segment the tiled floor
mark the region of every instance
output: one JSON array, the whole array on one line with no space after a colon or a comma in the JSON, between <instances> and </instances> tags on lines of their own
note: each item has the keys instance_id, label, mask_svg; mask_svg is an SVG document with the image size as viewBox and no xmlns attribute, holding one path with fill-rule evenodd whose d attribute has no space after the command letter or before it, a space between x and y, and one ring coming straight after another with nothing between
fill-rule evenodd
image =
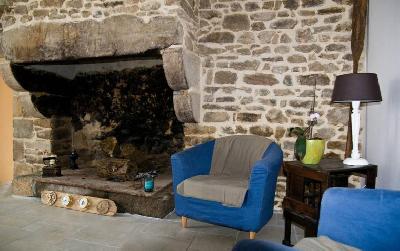
<instances>
[{"instance_id":1,"label":"tiled floor","mask_svg":"<svg viewBox=\"0 0 400 251\"><path fill-rule=\"evenodd\" d=\"M39 199L15 197L4 195L4 188L0 188L0 250L44 250L48 251L59 250L97 250L126 250L139 251L144 250L148 251L159 250L166 251L170 250L175 251L186 250L195 251L230 250L237 241L248 237L247 233L200 222L189 220L189 227L185 229L181 228L179 219L176 215L172 214L165 219L156 219L136 215L120 214L114 217L107 217L83 213L42 205ZM277 212L270 221L257 235L257 239L266 239L278 242L282 241L284 229L282 215ZM302 236L302 232L297 227L293 227L292 241L296 242Z\"/></svg>"}]
</instances>

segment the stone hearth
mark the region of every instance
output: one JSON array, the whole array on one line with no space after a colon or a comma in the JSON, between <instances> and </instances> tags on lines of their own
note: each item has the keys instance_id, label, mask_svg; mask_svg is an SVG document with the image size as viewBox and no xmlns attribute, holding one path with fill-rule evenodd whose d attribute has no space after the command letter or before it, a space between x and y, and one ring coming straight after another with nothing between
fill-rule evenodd
<instances>
[{"instance_id":1,"label":"stone hearth","mask_svg":"<svg viewBox=\"0 0 400 251\"><path fill-rule=\"evenodd\" d=\"M134 214L139 214L152 217L162 218L174 209L171 176L170 172L163 173L155 179L155 187L154 192L149 193L143 192L143 186L140 181L136 182L117 182L109 181L104 178L99 177L89 168L74 171L70 170L63 170L63 177L41 178L36 178L34 189L35 196L40 197L41 191L46 190L59 191L71 193L110 199L116 202L118 206L118 212L126 212Z\"/></svg>"}]
</instances>

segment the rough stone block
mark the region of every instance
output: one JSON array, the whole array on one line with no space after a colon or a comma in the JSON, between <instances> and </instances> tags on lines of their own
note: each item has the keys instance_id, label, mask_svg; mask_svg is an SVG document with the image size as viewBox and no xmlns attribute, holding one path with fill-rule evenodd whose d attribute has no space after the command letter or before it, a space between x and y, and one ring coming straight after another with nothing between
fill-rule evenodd
<instances>
[{"instance_id":1,"label":"rough stone block","mask_svg":"<svg viewBox=\"0 0 400 251\"><path fill-rule=\"evenodd\" d=\"M9 62L5 60L0 60L0 75L8 86L15 91L23 92L26 91L19 83L15 78L11 69L10 62Z\"/></svg>"},{"instance_id":2,"label":"rough stone block","mask_svg":"<svg viewBox=\"0 0 400 251\"><path fill-rule=\"evenodd\" d=\"M185 77L188 87L189 88L193 91L200 92L200 79L201 65L201 61L200 57L196 54L188 50L184 50L183 53L183 64Z\"/></svg>"},{"instance_id":3,"label":"rough stone block","mask_svg":"<svg viewBox=\"0 0 400 251\"><path fill-rule=\"evenodd\" d=\"M44 118L44 117L36 108L32 101L32 96L28 93L19 93L18 95L14 96L13 101L14 105L13 106L14 111L13 112L14 117L36 118Z\"/></svg>"},{"instance_id":4,"label":"rough stone block","mask_svg":"<svg viewBox=\"0 0 400 251\"><path fill-rule=\"evenodd\" d=\"M163 61L163 66L166 78L169 86L175 91L188 89L188 86L186 82L184 69L183 62L183 54L181 46L171 46L170 48L164 49L162 53Z\"/></svg>"},{"instance_id":5,"label":"rough stone block","mask_svg":"<svg viewBox=\"0 0 400 251\"><path fill-rule=\"evenodd\" d=\"M327 116L328 122L331 124L335 125L342 124L347 125L347 124L349 120L349 109L343 109L345 108L339 109L340 108L336 108L328 111Z\"/></svg>"},{"instance_id":6,"label":"rough stone block","mask_svg":"<svg viewBox=\"0 0 400 251\"><path fill-rule=\"evenodd\" d=\"M266 115L267 120L270 122L276 123L280 123L280 124L288 122L288 118L285 116L281 110L274 108L270 110L269 110L267 114Z\"/></svg>"},{"instance_id":7,"label":"rough stone block","mask_svg":"<svg viewBox=\"0 0 400 251\"><path fill-rule=\"evenodd\" d=\"M33 125L38 127L45 128L51 128L51 119L47 118L45 119L34 119L33 121Z\"/></svg>"},{"instance_id":8,"label":"rough stone block","mask_svg":"<svg viewBox=\"0 0 400 251\"><path fill-rule=\"evenodd\" d=\"M34 176L21 176L19 177L14 177L13 181L12 182L13 193L14 195L25 196L34 196L33 187Z\"/></svg>"},{"instance_id":9,"label":"rough stone block","mask_svg":"<svg viewBox=\"0 0 400 251\"><path fill-rule=\"evenodd\" d=\"M166 48L173 44L179 44L182 42L181 27L176 17L170 16L152 17L148 23L144 22L141 18L129 15L119 15L106 18L102 21L88 20L77 22L70 22L66 23L56 22L42 22L33 24L29 26L20 26L17 28L8 30L3 33L3 43L4 53L7 59L16 62L32 62L82 58L125 55L141 53L150 49L161 48ZM53 34L49 38L48 34Z\"/></svg>"},{"instance_id":10,"label":"rough stone block","mask_svg":"<svg viewBox=\"0 0 400 251\"><path fill-rule=\"evenodd\" d=\"M206 122L224 122L229 120L230 118L229 114L226 112L206 112L204 115L203 121Z\"/></svg>"},{"instance_id":11,"label":"rough stone block","mask_svg":"<svg viewBox=\"0 0 400 251\"><path fill-rule=\"evenodd\" d=\"M269 21L275 18L276 14L275 12L258 12L250 15L251 20L256 21L262 21L264 22Z\"/></svg>"},{"instance_id":12,"label":"rough stone block","mask_svg":"<svg viewBox=\"0 0 400 251\"><path fill-rule=\"evenodd\" d=\"M182 91L178 92L174 92L173 103L174 101L174 107L175 113L179 121L184 122L191 123L199 121L200 107L200 98L198 94L196 93L190 93L187 91Z\"/></svg>"},{"instance_id":13,"label":"rough stone block","mask_svg":"<svg viewBox=\"0 0 400 251\"><path fill-rule=\"evenodd\" d=\"M49 140L40 139L36 139L33 141L29 141L25 142L25 148L28 149L34 149L42 152L43 153L48 152L46 153L51 153L52 147L51 141Z\"/></svg>"},{"instance_id":14,"label":"rough stone block","mask_svg":"<svg viewBox=\"0 0 400 251\"><path fill-rule=\"evenodd\" d=\"M260 73L257 73L253 74L245 74L244 78L243 79L244 82L250 85L263 85L270 86L278 84L280 82L275 78L274 74L266 74Z\"/></svg>"},{"instance_id":15,"label":"rough stone block","mask_svg":"<svg viewBox=\"0 0 400 251\"><path fill-rule=\"evenodd\" d=\"M285 18L287 19L282 19L275 21L270 24L270 27L273 29L292 29L297 25L298 21L294 19Z\"/></svg>"},{"instance_id":16,"label":"rough stone block","mask_svg":"<svg viewBox=\"0 0 400 251\"><path fill-rule=\"evenodd\" d=\"M184 129L185 135L191 135L212 134L216 132L216 128L212 126L202 126L198 124L193 123L191 124L188 123L186 124Z\"/></svg>"},{"instance_id":17,"label":"rough stone block","mask_svg":"<svg viewBox=\"0 0 400 251\"><path fill-rule=\"evenodd\" d=\"M316 12L321 15L325 15L332 14L341 13L345 11L345 8L343 7L332 7L328 8L320 9Z\"/></svg>"},{"instance_id":18,"label":"rough stone block","mask_svg":"<svg viewBox=\"0 0 400 251\"><path fill-rule=\"evenodd\" d=\"M304 8L310 7L314 7L322 5L324 2L324 0L302 0L302 7L306 7Z\"/></svg>"},{"instance_id":19,"label":"rough stone block","mask_svg":"<svg viewBox=\"0 0 400 251\"><path fill-rule=\"evenodd\" d=\"M222 24L223 28L234 31L241 31L246 30L246 31L250 29L250 22L249 18L247 14L233 14L224 16Z\"/></svg>"},{"instance_id":20,"label":"rough stone block","mask_svg":"<svg viewBox=\"0 0 400 251\"><path fill-rule=\"evenodd\" d=\"M33 122L32 120L24 119L15 119L14 118L13 123L14 133L13 131L14 138L21 138L28 139L33 137L34 135L33 126Z\"/></svg>"},{"instance_id":21,"label":"rough stone block","mask_svg":"<svg viewBox=\"0 0 400 251\"><path fill-rule=\"evenodd\" d=\"M238 113L236 117L237 121L246 122L257 122L261 117L261 115L260 114L250 113Z\"/></svg>"},{"instance_id":22,"label":"rough stone block","mask_svg":"<svg viewBox=\"0 0 400 251\"><path fill-rule=\"evenodd\" d=\"M316 83L316 85L321 85L321 86L330 84L330 80L328 76L325 74L312 74L308 75L298 76L298 81L301 85L305 85L312 86Z\"/></svg>"},{"instance_id":23,"label":"rough stone block","mask_svg":"<svg viewBox=\"0 0 400 251\"><path fill-rule=\"evenodd\" d=\"M41 0L40 2L40 6L43 7L58 7L58 8L62 7L63 4L65 0Z\"/></svg>"},{"instance_id":24,"label":"rough stone block","mask_svg":"<svg viewBox=\"0 0 400 251\"><path fill-rule=\"evenodd\" d=\"M233 33L229 32L213 32L199 39L199 42L202 43L216 43L220 44L227 43L233 43L235 37Z\"/></svg>"},{"instance_id":25,"label":"rough stone block","mask_svg":"<svg viewBox=\"0 0 400 251\"><path fill-rule=\"evenodd\" d=\"M25 151L24 144L23 140L20 140L14 139L13 144L13 160L16 161L23 160L24 158L24 153Z\"/></svg>"},{"instance_id":26,"label":"rough stone block","mask_svg":"<svg viewBox=\"0 0 400 251\"><path fill-rule=\"evenodd\" d=\"M235 83L237 79L237 74L233 72L229 71L219 71L215 73L214 82L218 84L235 84Z\"/></svg>"},{"instance_id":27,"label":"rough stone block","mask_svg":"<svg viewBox=\"0 0 400 251\"><path fill-rule=\"evenodd\" d=\"M302 63L307 62L306 56L305 58L303 55L296 54L294 55L289 56L287 60L288 60L289 63Z\"/></svg>"},{"instance_id":28,"label":"rough stone block","mask_svg":"<svg viewBox=\"0 0 400 251\"><path fill-rule=\"evenodd\" d=\"M37 165L35 165L27 163L18 162L14 162L14 177L28 176L35 175L40 176L41 174L41 167L40 167Z\"/></svg>"},{"instance_id":29,"label":"rough stone block","mask_svg":"<svg viewBox=\"0 0 400 251\"><path fill-rule=\"evenodd\" d=\"M294 108L311 108L312 102L313 101L303 100L290 100L289 103L290 106Z\"/></svg>"},{"instance_id":30,"label":"rough stone block","mask_svg":"<svg viewBox=\"0 0 400 251\"><path fill-rule=\"evenodd\" d=\"M263 127L259 126L254 126L250 128L249 132L252 134L261 136L265 137L269 137L273 135L273 133L274 133L272 128L268 126Z\"/></svg>"}]
</instances>

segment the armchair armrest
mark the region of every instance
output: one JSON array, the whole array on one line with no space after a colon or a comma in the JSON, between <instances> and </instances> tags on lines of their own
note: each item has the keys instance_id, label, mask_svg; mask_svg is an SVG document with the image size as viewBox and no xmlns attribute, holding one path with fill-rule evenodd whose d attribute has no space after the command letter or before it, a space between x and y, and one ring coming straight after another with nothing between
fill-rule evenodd
<instances>
[{"instance_id":1,"label":"armchair armrest","mask_svg":"<svg viewBox=\"0 0 400 251\"><path fill-rule=\"evenodd\" d=\"M174 191L175 193L176 186L184 180L191 177L198 175L207 175L210 171L214 146L215 141L213 140L193 147L172 155L171 159L173 178Z\"/></svg>"},{"instance_id":2,"label":"armchair armrest","mask_svg":"<svg viewBox=\"0 0 400 251\"><path fill-rule=\"evenodd\" d=\"M273 207L270 206L274 204L277 177L283 161L283 153L279 146L275 143L272 143L268 148L261 160L257 161L252 170L249 182L249 186L247 198L248 202L252 204L252 208L254 217L261 214L262 221L259 222L268 221L273 212Z\"/></svg>"},{"instance_id":3,"label":"armchair armrest","mask_svg":"<svg viewBox=\"0 0 400 251\"><path fill-rule=\"evenodd\" d=\"M398 239L400 235L400 192L396 191L367 189L330 188L324 193L321 205L321 213L318 230L318 236L322 235L327 236L333 240L365 250L394 250L398 249Z\"/></svg>"}]
</instances>

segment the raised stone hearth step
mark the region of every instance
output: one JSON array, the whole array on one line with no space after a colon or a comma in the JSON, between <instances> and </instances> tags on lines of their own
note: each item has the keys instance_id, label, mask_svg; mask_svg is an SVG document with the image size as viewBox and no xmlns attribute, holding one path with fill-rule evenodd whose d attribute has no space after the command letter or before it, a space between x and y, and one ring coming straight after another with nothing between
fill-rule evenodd
<instances>
[{"instance_id":1,"label":"raised stone hearth step","mask_svg":"<svg viewBox=\"0 0 400 251\"><path fill-rule=\"evenodd\" d=\"M40 197L42 191L47 190L64 192L109 199L115 201L118 208L118 212L136 214L153 217L162 218L172 211L174 207L172 188L172 179L170 174L162 174L155 179L155 185L154 192L148 193L144 192L143 188L139 182L128 181L124 182L119 182L109 181L96 175L96 170L91 168L76 170L63 170L63 177L53 177L45 178L39 177L35 179L34 186L35 196Z\"/></svg>"}]
</instances>

